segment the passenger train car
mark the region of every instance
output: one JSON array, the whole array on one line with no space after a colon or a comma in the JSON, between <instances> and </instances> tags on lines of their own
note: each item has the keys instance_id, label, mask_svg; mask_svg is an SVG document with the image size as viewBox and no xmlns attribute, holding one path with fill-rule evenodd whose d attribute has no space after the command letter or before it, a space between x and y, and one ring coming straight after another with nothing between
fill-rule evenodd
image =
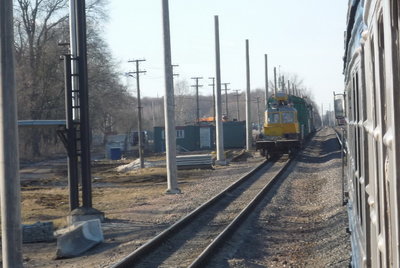
<instances>
[{"instance_id":1,"label":"passenger train car","mask_svg":"<svg viewBox=\"0 0 400 268\"><path fill-rule=\"evenodd\" d=\"M304 138L314 131L313 116L314 115L312 106L303 98L281 92L273 95L268 101L268 107L265 113L265 121L263 129L263 133L261 133L256 142L256 149L260 151L262 155L269 157L277 154L286 153L292 153L300 147Z\"/></svg>"},{"instance_id":2,"label":"passenger train car","mask_svg":"<svg viewBox=\"0 0 400 268\"><path fill-rule=\"evenodd\" d=\"M347 124L347 152L348 205L352 250L352 267L400 267L400 238L399 213L400 201L399 194L400 186L399 182L400 174L400 78L399 74L400 54L399 36L400 0L350 0L349 5L345 38L345 48L344 65Z\"/></svg>"}]
</instances>

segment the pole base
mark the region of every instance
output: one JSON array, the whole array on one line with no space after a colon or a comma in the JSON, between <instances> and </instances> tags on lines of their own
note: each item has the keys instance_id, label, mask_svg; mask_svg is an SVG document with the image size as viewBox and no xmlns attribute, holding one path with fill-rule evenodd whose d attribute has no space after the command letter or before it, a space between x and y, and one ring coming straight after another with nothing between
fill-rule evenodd
<instances>
[{"instance_id":1,"label":"pole base","mask_svg":"<svg viewBox=\"0 0 400 268\"><path fill-rule=\"evenodd\" d=\"M167 189L166 194L181 194L181 190L178 188L174 189Z\"/></svg>"},{"instance_id":2,"label":"pole base","mask_svg":"<svg viewBox=\"0 0 400 268\"><path fill-rule=\"evenodd\" d=\"M222 166L227 166L228 164L229 163L225 160L216 160L215 163L215 165Z\"/></svg>"},{"instance_id":3,"label":"pole base","mask_svg":"<svg viewBox=\"0 0 400 268\"><path fill-rule=\"evenodd\" d=\"M98 210L93 208L84 207L80 207L71 211L69 215L67 215L67 221L69 225L71 225L77 222L82 221L86 221L95 219L99 219L101 221L99 222L104 222L104 212L102 212Z\"/></svg>"}]
</instances>

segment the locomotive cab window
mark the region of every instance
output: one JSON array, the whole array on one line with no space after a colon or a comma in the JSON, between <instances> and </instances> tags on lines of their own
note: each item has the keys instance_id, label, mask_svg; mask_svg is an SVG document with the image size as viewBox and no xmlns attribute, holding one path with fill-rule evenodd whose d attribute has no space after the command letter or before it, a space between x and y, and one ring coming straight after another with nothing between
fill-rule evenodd
<instances>
[{"instance_id":1,"label":"locomotive cab window","mask_svg":"<svg viewBox=\"0 0 400 268\"><path fill-rule=\"evenodd\" d=\"M282 123L294 123L294 113L292 112L283 112L282 115Z\"/></svg>"},{"instance_id":2,"label":"locomotive cab window","mask_svg":"<svg viewBox=\"0 0 400 268\"><path fill-rule=\"evenodd\" d=\"M279 115L280 114L276 112L274 113L269 113L268 116L268 123L275 124L280 123Z\"/></svg>"}]
</instances>

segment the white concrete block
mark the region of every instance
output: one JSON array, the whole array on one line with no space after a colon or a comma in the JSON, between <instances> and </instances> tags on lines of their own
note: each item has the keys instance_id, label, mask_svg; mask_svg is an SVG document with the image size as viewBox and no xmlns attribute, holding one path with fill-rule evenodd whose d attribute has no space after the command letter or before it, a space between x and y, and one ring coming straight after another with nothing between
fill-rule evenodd
<instances>
[{"instance_id":1,"label":"white concrete block","mask_svg":"<svg viewBox=\"0 0 400 268\"><path fill-rule=\"evenodd\" d=\"M101 224L99 219L92 220L81 222L77 222L72 226L71 226L69 231L57 238L57 247L56 258L66 258L75 257L80 255L96 245L104 241L103 233L101 228Z\"/></svg>"}]
</instances>

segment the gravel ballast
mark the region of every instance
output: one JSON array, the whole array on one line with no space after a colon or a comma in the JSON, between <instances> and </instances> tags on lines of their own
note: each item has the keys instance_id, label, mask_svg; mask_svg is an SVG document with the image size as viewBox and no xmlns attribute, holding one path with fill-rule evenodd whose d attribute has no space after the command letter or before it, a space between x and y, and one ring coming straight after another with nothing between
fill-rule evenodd
<instances>
[{"instance_id":1,"label":"gravel ballast","mask_svg":"<svg viewBox=\"0 0 400 268\"><path fill-rule=\"evenodd\" d=\"M280 183L275 188L271 196L267 197L253 220L247 225L247 229L239 232L234 239L235 243L235 249L231 248L224 261L219 263L217 267L348 267L351 253L349 236L346 232L348 221L346 207L342 205L341 167L340 148L332 129L323 129L316 134L304 151L300 153Z\"/></svg>"}]
</instances>

